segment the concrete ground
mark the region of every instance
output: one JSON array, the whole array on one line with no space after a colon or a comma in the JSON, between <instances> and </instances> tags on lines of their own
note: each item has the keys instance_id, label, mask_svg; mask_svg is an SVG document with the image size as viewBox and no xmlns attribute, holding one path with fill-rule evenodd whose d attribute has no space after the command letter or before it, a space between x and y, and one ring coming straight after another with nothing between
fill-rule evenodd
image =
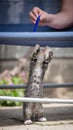
<instances>
[{"instance_id":1,"label":"concrete ground","mask_svg":"<svg viewBox=\"0 0 73 130\"><path fill-rule=\"evenodd\" d=\"M73 130L73 105L71 104L64 104L66 105L62 104L43 104L45 113L45 115L47 118L47 122L36 122L30 125L24 125L23 122L22 108L20 107L1 107L0 110L0 130L38 130L36 129L41 130Z\"/></svg>"}]
</instances>

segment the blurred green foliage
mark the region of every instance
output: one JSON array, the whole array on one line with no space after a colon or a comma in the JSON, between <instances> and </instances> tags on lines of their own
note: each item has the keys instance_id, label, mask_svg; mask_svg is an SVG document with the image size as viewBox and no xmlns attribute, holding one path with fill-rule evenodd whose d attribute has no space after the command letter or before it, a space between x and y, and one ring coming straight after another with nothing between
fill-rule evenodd
<instances>
[{"instance_id":1,"label":"blurred green foliage","mask_svg":"<svg viewBox=\"0 0 73 130\"><path fill-rule=\"evenodd\" d=\"M24 94L24 90L10 89L12 90L7 89L9 90L0 90L0 95L3 96L12 96L16 97L19 96L23 96ZM17 101L0 101L0 106L19 106L23 103Z\"/></svg>"},{"instance_id":2,"label":"blurred green foliage","mask_svg":"<svg viewBox=\"0 0 73 130\"><path fill-rule=\"evenodd\" d=\"M9 96L20 97L24 95L25 90L21 89L10 89L12 90L8 89L2 89L4 90L0 90L0 96ZM17 101L0 101L0 106L18 106L22 105L22 103ZM19 76L15 76L11 78L12 85L13 84L15 85L20 84L24 84L24 83L21 77ZM8 79L4 79L4 78L0 80L0 85L8 85L9 84L7 80Z\"/></svg>"},{"instance_id":3,"label":"blurred green foliage","mask_svg":"<svg viewBox=\"0 0 73 130\"><path fill-rule=\"evenodd\" d=\"M0 85L5 85L3 84L7 85L8 83L9 82L5 79L1 79L0 81Z\"/></svg>"},{"instance_id":4,"label":"blurred green foliage","mask_svg":"<svg viewBox=\"0 0 73 130\"><path fill-rule=\"evenodd\" d=\"M14 76L13 78L12 76L12 80L13 84L17 85L18 84L22 84L23 81L22 81L21 77L17 76L19 77Z\"/></svg>"}]
</instances>

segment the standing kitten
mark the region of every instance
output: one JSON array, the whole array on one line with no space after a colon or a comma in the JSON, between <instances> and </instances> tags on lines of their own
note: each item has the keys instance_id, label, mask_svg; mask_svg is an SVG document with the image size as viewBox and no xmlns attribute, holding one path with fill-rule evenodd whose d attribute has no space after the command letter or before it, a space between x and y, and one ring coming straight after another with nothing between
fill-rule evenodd
<instances>
[{"instance_id":1,"label":"standing kitten","mask_svg":"<svg viewBox=\"0 0 73 130\"><path fill-rule=\"evenodd\" d=\"M31 59L30 66L30 70L29 77L26 90L25 96L28 97L36 98L40 97L39 98L43 97L43 85L42 80L43 82L44 75L48 67L48 63L50 62L52 55L53 54L52 51L49 51L49 47L45 47L45 48L40 50L40 46L38 45L36 45ZM23 108L24 120L24 124L31 124L33 120L34 121L46 121L46 118L44 116L44 111L41 103L32 103L28 102L30 103L23 103Z\"/></svg>"}]
</instances>

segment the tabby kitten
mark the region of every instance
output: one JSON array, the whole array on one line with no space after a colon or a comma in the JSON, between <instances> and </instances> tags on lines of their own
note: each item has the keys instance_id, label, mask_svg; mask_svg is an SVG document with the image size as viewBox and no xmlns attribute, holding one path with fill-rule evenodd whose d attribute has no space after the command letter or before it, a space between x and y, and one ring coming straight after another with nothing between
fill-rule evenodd
<instances>
[{"instance_id":1,"label":"tabby kitten","mask_svg":"<svg viewBox=\"0 0 73 130\"><path fill-rule=\"evenodd\" d=\"M48 67L48 65L50 61L53 54L52 50L51 52L48 46L43 49L42 48L41 50L39 45L36 45L34 49L33 54L31 58L30 65L29 77L26 89L25 96L26 97L38 98L42 98L43 96L43 81L44 75ZM32 121L44 121L48 120L44 117L44 111L42 105L42 103L30 103L30 102L28 103L24 102L26 103L23 103L23 110L24 120L24 124L30 124L34 122Z\"/></svg>"}]
</instances>

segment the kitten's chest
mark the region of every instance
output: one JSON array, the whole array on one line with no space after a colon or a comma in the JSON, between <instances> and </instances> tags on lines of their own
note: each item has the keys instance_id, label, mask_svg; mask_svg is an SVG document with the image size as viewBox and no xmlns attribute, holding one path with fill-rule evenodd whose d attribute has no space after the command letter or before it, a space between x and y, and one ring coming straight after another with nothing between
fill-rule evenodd
<instances>
[{"instance_id":1,"label":"kitten's chest","mask_svg":"<svg viewBox=\"0 0 73 130\"><path fill-rule=\"evenodd\" d=\"M28 96L34 97L38 97L42 95L43 91L42 80L42 69L39 67L38 67L33 70L35 71L33 71L28 83L28 88L27 92Z\"/></svg>"},{"instance_id":2,"label":"kitten's chest","mask_svg":"<svg viewBox=\"0 0 73 130\"><path fill-rule=\"evenodd\" d=\"M34 70L33 71L32 76L35 77L36 75L36 81L37 79L42 77L42 71L43 71L41 67L42 66L36 66ZM40 78L40 80L41 80L41 79Z\"/></svg>"}]
</instances>

